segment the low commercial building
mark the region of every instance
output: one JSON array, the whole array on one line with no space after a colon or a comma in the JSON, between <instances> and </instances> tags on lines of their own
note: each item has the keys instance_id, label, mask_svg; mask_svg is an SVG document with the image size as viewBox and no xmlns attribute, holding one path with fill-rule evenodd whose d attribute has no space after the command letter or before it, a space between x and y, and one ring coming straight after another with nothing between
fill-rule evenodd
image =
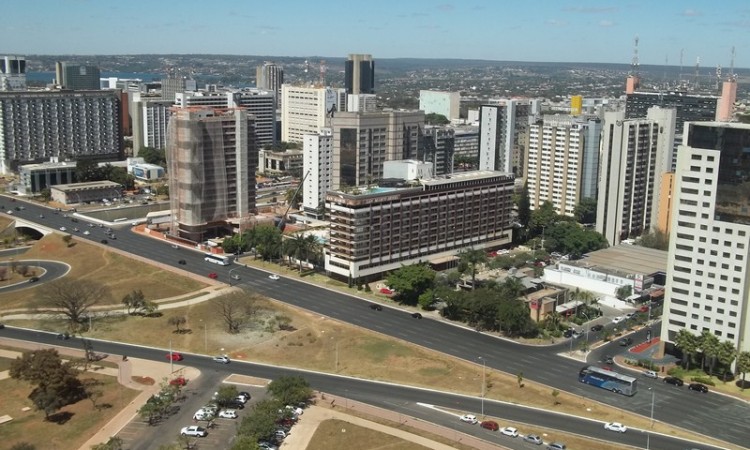
<instances>
[{"instance_id":1,"label":"low commercial building","mask_svg":"<svg viewBox=\"0 0 750 450\"><path fill-rule=\"evenodd\" d=\"M121 197L123 187L121 184L109 181L97 181L91 182L58 185L50 187L52 200L66 205L73 204L79 204L89 202L98 202L107 199L113 199Z\"/></svg>"},{"instance_id":2,"label":"low commercial building","mask_svg":"<svg viewBox=\"0 0 750 450\"><path fill-rule=\"evenodd\" d=\"M137 179L146 181L159 179L165 176L164 168L158 165L150 164L136 164L131 166L127 166L132 175Z\"/></svg>"},{"instance_id":3,"label":"low commercial building","mask_svg":"<svg viewBox=\"0 0 750 450\"><path fill-rule=\"evenodd\" d=\"M299 176L302 174L303 164L303 150L292 149L284 151L264 150L259 150L259 160L258 169L259 173L269 176L274 176L286 174L295 174Z\"/></svg>"},{"instance_id":4,"label":"low commercial building","mask_svg":"<svg viewBox=\"0 0 750 450\"><path fill-rule=\"evenodd\" d=\"M510 243L512 236L511 227L514 181L513 174L491 171L477 171L430 179L410 181L409 187L358 189L351 191L329 191L326 197L326 209L330 215L330 239L325 248L325 267L330 276L359 281L376 278L385 272L397 269L402 266L422 262L439 263L451 260L462 250L470 248L496 248Z\"/></svg>"},{"instance_id":5,"label":"low commercial building","mask_svg":"<svg viewBox=\"0 0 750 450\"><path fill-rule=\"evenodd\" d=\"M75 179L76 165L76 161L68 162L59 162L53 161L36 164L28 164L19 167L19 175L20 179L19 190L22 195L37 195L43 190L56 185L72 183Z\"/></svg>"}]
</instances>

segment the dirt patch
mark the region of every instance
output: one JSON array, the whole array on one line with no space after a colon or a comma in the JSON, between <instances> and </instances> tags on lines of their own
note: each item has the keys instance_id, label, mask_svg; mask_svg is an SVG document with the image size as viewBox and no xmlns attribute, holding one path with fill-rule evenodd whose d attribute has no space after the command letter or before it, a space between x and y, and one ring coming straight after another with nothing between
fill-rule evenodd
<instances>
[{"instance_id":1,"label":"dirt patch","mask_svg":"<svg viewBox=\"0 0 750 450\"><path fill-rule=\"evenodd\" d=\"M131 379L135 382L142 385L146 385L150 386L155 384L155 380L154 379L150 377L140 376L131 376Z\"/></svg>"},{"instance_id":2,"label":"dirt patch","mask_svg":"<svg viewBox=\"0 0 750 450\"><path fill-rule=\"evenodd\" d=\"M385 449L390 450L427 450L428 448L418 444L404 440L398 437L394 436L337 419L329 419L320 423L312 438L306 450L318 450L352 448L353 444L356 443L356 448L363 450Z\"/></svg>"}]
</instances>

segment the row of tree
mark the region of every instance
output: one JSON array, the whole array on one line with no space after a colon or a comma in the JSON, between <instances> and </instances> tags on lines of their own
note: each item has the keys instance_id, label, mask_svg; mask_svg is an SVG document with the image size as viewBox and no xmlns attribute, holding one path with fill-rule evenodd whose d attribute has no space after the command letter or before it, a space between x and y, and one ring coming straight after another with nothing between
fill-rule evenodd
<instances>
[{"instance_id":1,"label":"row of tree","mask_svg":"<svg viewBox=\"0 0 750 450\"><path fill-rule=\"evenodd\" d=\"M315 235L298 233L284 238L280 228L272 225L259 225L224 240L222 246L225 253L230 254L244 253L251 250L262 259L268 261L286 256L291 266L294 258L297 262L302 273L304 261L316 266L322 265L323 255L323 247Z\"/></svg>"},{"instance_id":2,"label":"row of tree","mask_svg":"<svg viewBox=\"0 0 750 450\"><path fill-rule=\"evenodd\" d=\"M682 329L674 336L674 344L683 353L682 366L689 371L692 362L700 362L701 369L711 374L715 372L717 362L722 370L722 376L725 382L731 366L736 360L736 371L743 374L743 387L745 380L745 374L750 371L750 352L744 351L738 353L737 349L731 341L720 341L718 337L706 329L698 336L686 329Z\"/></svg>"}]
</instances>

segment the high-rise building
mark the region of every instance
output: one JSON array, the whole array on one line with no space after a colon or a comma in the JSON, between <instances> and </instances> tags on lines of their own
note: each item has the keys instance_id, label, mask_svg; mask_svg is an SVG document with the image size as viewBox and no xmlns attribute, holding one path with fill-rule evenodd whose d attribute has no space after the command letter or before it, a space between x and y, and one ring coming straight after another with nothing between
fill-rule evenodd
<instances>
[{"instance_id":1,"label":"high-rise building","mask_svg":"<svg viewBox=\"0 0 750 450\"><path fill-rule=\"evenodd\" d=\"M326 193L331 189L333 176L332 170L333 160L333 137L331 128L324 128L317 134L305 135L303 145L303 171L304 175L303 200L303 209L307 215L322 219Z\"/></svg>"},{"instance_id":2,"label":"high-rise building","mask_svg":"<svg viewBox=\"0 0 750 450\"><path fill-rule=\"evenodd\" d=\"M333 172L332 189L361 186L376 183L383 178L383 165L385 161L408 159L421 159L423 153L424 125L424 113L420 111L385 111L370 113L348 112L339 113L332 118L331 123L334 153L333 158Z\"/></svg>"},{"instance_id":3,"label":"high-rise building","mask_svg":"<svg viewBox=\"0 0 750 450\"><path fill-rule=\"evenodd\" d=\"M479 149L479 127L471 126L466 127L458 127L454 129L454 160L459 157L466 160L478 161ZM454 166L456 170L463 168L463 167Z\"/></svg>"},{"instance_id":4,"label":"high-rise building","mask_svg":"<svg viewBox=\"0 0 750 450\"><path fill-rule=\"evenodd\" d=\"M284 83L284 72L282 67L272 62L265 62L264 64L256 68L256 86L257 88L270 91L274 93L274 98L277 100L276 109L282 109L279 103L281 100L281 87Z\"/></svg>"},{"instance_id":5,"label":"high-rise building","mask_svg":"<svg viewBox=\"0 0 750 450\"><path fill-rule=\"evenodd\" d=\"M184 109L175 108L169 124L166 156L170 175L169 186L173 234L197 242L231 231L231 227L227 227L227 221L234 220L239 221L251 214L255 208L255 177L258 161L258 148L255 141L253 116L243 109L220 109L196 107Z\"/></svg>"},{"instance_id":6,"label":"high-rise building","mask_svg":"<svg viewBox=\"0 0 750 450\"><path fill-rule=\"evenodd\" d=\"M345 88L347 94L371 94L375 93L375 63L370 54L350 54L345 64Z\"/></svg>"},{"instance_id":7,"label":"high-rise building","mask_svg":"<svg viewBox=\"0 0 750 450\"><path fill-rule=\"evenodd\" d=\"M17 91L26 90L26 62L25 57L19 56L5 56L0 59L0 91Z\"/></svg>"},{"instance_id":8,"label":"high-rise building","mask_svg":"<svg viewBox=\"0 0 750 450\"><path fill-rule=\"evenodd\" d=\"M330 215L330 239L325 249L325 267L327 272L342 279L365 281L397 268L419 262L426 262L442 267L458 259L456 255L465 248L481 249L510 244L514 183L512 174L496 172L465 172L444 178L423 179L412 181L416 187L396 188L380 187L362 192L330 191L326 197L326 209Z\"/></svg>"},{"instance_id":9,"label":"high-rise building","mask_svg":"<svg viewBox=\"0 0 750 450\"><path fill-rule=\"evenodd\" d=\"M8 174L20 164L47 162L53 157L77 159L83 157L105 160L122 159L121 110L120 91L99 91L22 91L0 92L0 172Z\"/></svg>"},{"instance_id":10,"label":"high-rise building","mask_svg":"<svg viewBox=\"0 0 750 450\"><path fill-rule=\"evenodd\" d=\"M498 171L514 173L516 169L513 165L513 142L515 126L515 112L516 102L509 100L503 104L491 105L481 105L479 115L479 170L490 171Z\"/></svg>"},{"instance_id":11,"label":"high-rise building","mask_svg":"<svg viewBox=\"0 0 750 450\"><path fill-rule=\"evenodd\" d=\"M175 101L177 94L194 91L198 90L196 81L185 77L170 76L161 80L161 96L163 100L171 101Z\"/></svg>"},{"instance_id":12,"label":"high-rise building","mask_svg":"<svg viewBox=\"0 0 750 450\"><path fill-rule=\"evenodd\" d=\"M346 99L346 109L340 109L340 111L359 112L372 112L377 111L377 98L375 94L359 94L355 95L345 95Z\"/></svg>"},{"instance_id":13,"label":"high-rise building","mask_svg":"<svg viewBox=\"0 0 750 450\"><path fill-rule=\"evenodd\" d=\"M597 208L596 231L600 232L608 241L613 246L630 237L635 237L649 231L658 224L660 195L663 175L671 170L671 152L674 136L676 113L674 109L654 107L648 110L646 118L636 119L626 119L624 111L605 112L601 143L601 153Z\"/></svg>"},{"instance_id":14,"label":"high-rise building","mask_svg":"<svg viewBox=\"0 0 750 450\"><path fill-rule=\"evenodd\" d=\"M281 139L286 142L302 143L304 135L311 134L318 134L323 127L330 127L330 120L338 111L342 111L340 103L340 90L322 87L304 87L285 84L282 87L282 110L281 124L282 128Z\"/></svg>"},{"instance_id":15,"label":"high-rise building","mask_svg":"<svg viewBox=\"0 0 750 450\"><path fill-rule=\"evenodd\" d=\"M450 92L426 90L420 90L419 103L419 109L424 111L427 114L441 114L449 120L456 120L460 118L459 110L461 97L459 92Z\"/></svg>"},{"instance_id":16,"label":"high-rise building","mask_svg":"<svg viewBox=\"0 0 750 450\"><path fill-rule=\"evenodd\" d=\"M734 114L734 104L736 100L737 90L737 84L736 79L733 77L722 83L722 92L718 102L716 114L716 121L731 121Z\"/></svg>"},{"instance_id":17,"label":"high-rise building","mask_svg":"<svg viewBox=\"0 0 750 450\"><path fill-rule=\"evenodd\" d=\"M422 160L427 162L431 162L434 171L432 176L439 176L449 174L453 172L453 162L455 138L455 133L453 128L446 126L433 125L435 126L426 126L424 132L424 156Z\"/></svg>"},{"instance_id":18,"label":"high-rise building","mask_svg":"<svg viewBox=\"0 0 750 450\"><path fill-rule=\"evenodd\" d=\"M97 90L101 88L100 75L100 70L97 66L71 64L66 62L56 62L56 82L62 89L77 90Z\"/></svg>"},{"instance_id":19,"label":"high-rise building","mask_svg":"<svg viewBox=\"0 0 750 450\"><path fill-rule=\"evenodd\" d=\"M526 177L531 209L536 209L546 202L551 202L557 214L569 216L573 216L576 207L581 200L585 182L589 183L596 179L598 146L587 146L589 121L583 118L577 118L566 115L550 115L530 125L526 169ZM599 123L592 118L592 127ZM594 155L585 154L593 148ZM594 189L587 185L587 193Z\"/></svg>"},{"instance_id":20,"label":"high-rise building","mask_svg":"<svg viewBox=\"0 0 750 450\"><path fill-rule=\"evenodd\" d=\"M668 352L680 352L674 346L676 334L684 329L696 335L706 331L723 341L729 341L741 352L750 350L750 202L747 194L750 190L750 160L747 156L747 150L750 146L750 124L711 122L693 122L685 124L685 139L678 152L675 176L674 209L670 238L666 288L661 336Z\"/></svg>"}]
</instances>

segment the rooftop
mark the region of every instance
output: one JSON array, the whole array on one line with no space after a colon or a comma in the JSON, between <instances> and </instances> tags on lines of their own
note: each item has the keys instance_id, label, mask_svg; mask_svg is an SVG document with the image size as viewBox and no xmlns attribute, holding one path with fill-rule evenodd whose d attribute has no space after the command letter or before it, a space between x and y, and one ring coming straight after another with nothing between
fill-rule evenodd
<instances>
[{"instance_id":1,"label":"rooftop","mask_svg":"<svg viewBox=\"0 0 750 450\"><path fill-rule=\"evenodd\" d=\"M583 259L575 261L566 261L565 264L594 269L600 268L606 271L629 274L639 274L648 275L660 272L666 272L669 252L635 245L619 245L588 253Z\"/></svg>"}]
</instances>

